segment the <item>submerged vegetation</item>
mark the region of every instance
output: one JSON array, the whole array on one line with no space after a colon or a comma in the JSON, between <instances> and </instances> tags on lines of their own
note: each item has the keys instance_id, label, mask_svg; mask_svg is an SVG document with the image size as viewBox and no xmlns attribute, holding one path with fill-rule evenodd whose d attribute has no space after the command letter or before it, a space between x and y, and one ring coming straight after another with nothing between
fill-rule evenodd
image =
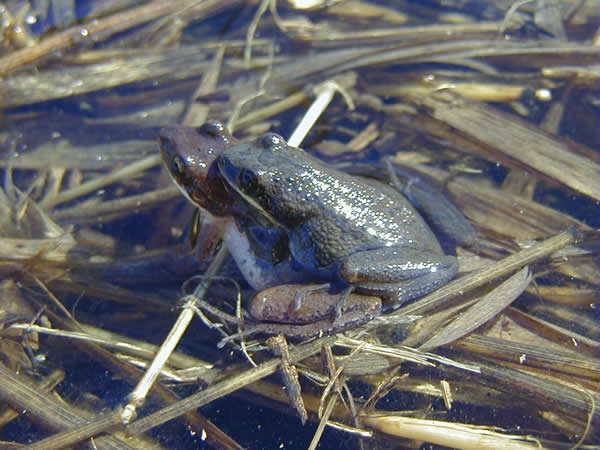
<instances>
[{"instance_id":1,"label":"submerged vegetation","mask_svg":"<svg viewBox=\"0 0 600 450\"><path fill-rule=\"evenodd\" d=\"M414 447L427 443L460 448L568 448L598 444L599 320L598 205L600 201L599 128L599 13L596 1L333 1L302 5L298 1L158 0L127 2L88 2L88 11L72 10L72 2L50 1L42 11L21 0L0 5L0 355L1 447L33 444L33 448L60 448L91 439L97 448L180 448L207 443L216 448L315 448L321 438L325 447ZM210 119L219 119L243 143L270 129L339 168L371 177L395 177L397 165L439 184L478 232L474 244L456 249L461 271L453 281L430 294L341 334L290 340L248 332L248 301L253 295L217 238L218 234L184 198L161 165L158 142L160 127L177 124L196 128ZM175 322L184 336L176 351L156 367L157 383L144 373ZM269 295L292 295L284 288ZM314 117L312 103L324 108ZM251 419L255 429L239 426Z\"/></svg>"}]
</instances>

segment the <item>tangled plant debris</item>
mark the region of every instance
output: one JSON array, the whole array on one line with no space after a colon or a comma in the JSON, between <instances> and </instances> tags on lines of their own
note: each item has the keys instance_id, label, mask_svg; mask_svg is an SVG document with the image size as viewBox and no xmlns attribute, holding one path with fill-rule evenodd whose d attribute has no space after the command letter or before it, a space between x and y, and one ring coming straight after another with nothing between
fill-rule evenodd
<instances>
[{"instance_id":1,"label":"tangled plant debris","mask_svg":"<svg viewBox=\"0 0 600 450\"><path fill-rule=\"evenodd\" d=\"M0 174L0 398L6 406L0 416L2 445L31 444L35 448L65 447L90 439L99 448L189 447L204 442L222 449L293 442L294 448L374 445L413 446L423 442L459 448L550 448L598 443L598 353L598 206L600 191L598 152L598 8L593 1L426 2L316 1L309 9L296 2L156 0L127 5L94 1L80 18L57 1L53 14L35 8L35 2L11 2L0 7ZM267 339L269 330L285 330L251 318L249 301L255 294L219 245L223 227L186 201L160 164L158 136L164 126L199 127L210 118L220 120L241 143L271 130L339 168L359 176L395 181L408 196L429 195L417 179L438 184L478 232L473 243L448 249L459 257L460 274L441 289L331 336L288 335L288 342ZM152 375L144 375L181 312L184 296L189 326L175 352L167 355ZM194 290L181 290L186 280L203 273L211 281ZM279 299L305 287L281 286L263 295ZM248 418L259 421L259 431L238 426ZM125 425L121 407L136 404ZM249 417L236 419L241 413L240 400L251 409ZM271 428L284 416L286 427Z\"/></svg>"}]
</instances>

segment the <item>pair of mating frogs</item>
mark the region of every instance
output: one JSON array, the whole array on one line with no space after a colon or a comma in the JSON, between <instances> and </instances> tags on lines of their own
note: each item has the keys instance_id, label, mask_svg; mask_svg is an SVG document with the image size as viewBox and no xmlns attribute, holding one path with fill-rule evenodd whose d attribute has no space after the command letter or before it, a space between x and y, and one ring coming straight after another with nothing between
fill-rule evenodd
<instances>
[{"instance_id":1,"label":"pair of mating frogs","mask_svg":"<svg viewBox=\"0 0 600 450\"><path fill-rule=\"evenodd\" d=\"M335 169L301 149L289 146L281 136L270 132L249 143L238 143L219 122L209 122L198 128L168 127L160 131L160 144L163 160L174 182L191 202L215 216L228 219L223 239L244 277L253 288L263 292L254 298L249 310L258 320L303 324L299 336L338 331L360 325L379 314L382 300L388 309L431 292L451 280L456 274L458 265L455 256L445 255L434 233L407 197L394 187L374 179L357 176ZM472 233L466 240L474 238L474 232L464 217L440 195L429 195L419 208L427 214L430 222L440 224L450 236ZM310 288L286 288L289 295L269 295L265 288L308 282L320 282L337 295L307 296Z\"/></svg>"}]
</instances>

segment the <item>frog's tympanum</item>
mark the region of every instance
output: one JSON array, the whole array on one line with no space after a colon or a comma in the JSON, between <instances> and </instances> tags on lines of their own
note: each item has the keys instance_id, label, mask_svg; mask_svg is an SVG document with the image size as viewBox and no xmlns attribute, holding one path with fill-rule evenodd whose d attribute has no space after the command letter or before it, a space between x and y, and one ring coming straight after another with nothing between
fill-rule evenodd
<instances>
[{"instance_id":1,"label":"frog's tympanum","mask_svg":"<svg viewBox=\"0 0 600 450\"><path fill-rule=\"evenodd\" d=\"M389 309L434 290L449 281L458 271L455 257L444 254L436 237L419 213L401 193L390 185L337 170L301 149L289 146L281 136L270 132L247 144L235 144L218 123L210 123L197 130L173 127L161 131L161 146L164 161L175 182L192 202L216 215L233 217L225 234L225 242L247 281L257 290L276 285L309 281L329 284L334 291L353 291L382 298Z\"/></svg>"}]
</instances>

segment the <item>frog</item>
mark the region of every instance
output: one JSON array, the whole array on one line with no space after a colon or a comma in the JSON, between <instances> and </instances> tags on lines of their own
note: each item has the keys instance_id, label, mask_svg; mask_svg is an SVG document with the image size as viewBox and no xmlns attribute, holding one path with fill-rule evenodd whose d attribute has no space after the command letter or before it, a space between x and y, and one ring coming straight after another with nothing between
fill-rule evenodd
<instances>
[{"instance_id":1,"label":"frog","mask_svg":"<svg viewBox=\"0 0 600 450\"><path fill-rule=\"evenodd\" d=\"M252 142L242 143L234 141L219 122L210 122L197 129L169 127L161 131L160 145L164 162L173 180L188 199L215 215L228 218L224 241L246 280L257 291L293 283L319 282L322 287L339 293L335 319L330 317L330 312L304 314L302 306L303 291L296 289L295 310L301 313L287 315L297 320L304 315L308 321L334 320L344 323L344 302L352 295L374 296L384 300L387 310L393 309L410 300L437 289L455 276L458 265L455 257L444 253L433 231L407 198L390 184L341 171L303 150L289 145L276 133L266 133ZM279 300L283 296L268 296Z\"/></svg>"},{"instance_id":2,"label":"frog","mask_svg":"<svg viewBox=\"0 0 600 450\"><path fill-rule=\"evenodd\" d=\"M227 146L214 161L232 199L232 214L245 222L249 220L285 235L292 274L303 274L306 279L325 282L330 288L342 292L353 291L382 298L388 309L394 309L406 302L429 293L451 280L457 273L458 265L456 257L445 254L434 233L417 210L403 194L390 185L375 180L358 177L332 167L320 159L299 148L290 146L279 134L267 133L250 143Z\"/></svg>"}]
</instances>

